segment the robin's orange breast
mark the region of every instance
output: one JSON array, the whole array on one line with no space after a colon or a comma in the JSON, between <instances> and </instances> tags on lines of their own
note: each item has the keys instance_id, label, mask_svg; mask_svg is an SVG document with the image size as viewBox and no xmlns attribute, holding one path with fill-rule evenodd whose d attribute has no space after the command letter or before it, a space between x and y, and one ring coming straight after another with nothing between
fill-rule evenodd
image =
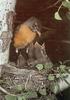
<instances>
[{"instance_id":1,"label":"robin's orange breast","mask_svg":"<svg viewBox=\"0 0 70 100\"><path fill-rule=\"evenodd\" d=\"M35 40L36 34L35 32L31 32L33 31L26 25L22 24L16 32L14 38L14 46L17 48L22 48L23 46L23 48L32 42L33 42L34 38Z\"/></svg>"}]
</instances>

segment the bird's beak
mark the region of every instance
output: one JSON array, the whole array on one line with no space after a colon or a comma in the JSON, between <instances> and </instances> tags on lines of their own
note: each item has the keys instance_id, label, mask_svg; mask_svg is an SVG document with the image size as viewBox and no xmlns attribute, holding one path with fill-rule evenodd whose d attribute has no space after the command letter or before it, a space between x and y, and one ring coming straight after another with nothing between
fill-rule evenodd
<instances>
[{"instance_id":1,"label":"bird's beak","mask_svg":"<svg viewBox=\"0 0 70 100\"><path fill-rule=\"evenodd\" d=\"M37 31L38 36L41 37L41 32Z\"/></svg>"}]
</instances>

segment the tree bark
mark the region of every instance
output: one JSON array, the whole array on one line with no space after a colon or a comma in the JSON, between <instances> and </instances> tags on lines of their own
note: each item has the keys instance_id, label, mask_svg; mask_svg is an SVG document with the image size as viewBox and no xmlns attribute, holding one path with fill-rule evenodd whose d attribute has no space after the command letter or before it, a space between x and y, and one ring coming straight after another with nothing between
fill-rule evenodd
<instances>
[{"instance_id":1,"label":"tree bark","mask_svg":"<svg viewBox=\"0 0 70 100\"><path fill-rule=\"evenodd\" d=\"M0 65L2 65L6 63L8 63L9 58L9 54L10 44L12 36L12 28L13 20L13 16L15 13L15 8L16 0L0 0Z\"/></svg>"}]
</instances>

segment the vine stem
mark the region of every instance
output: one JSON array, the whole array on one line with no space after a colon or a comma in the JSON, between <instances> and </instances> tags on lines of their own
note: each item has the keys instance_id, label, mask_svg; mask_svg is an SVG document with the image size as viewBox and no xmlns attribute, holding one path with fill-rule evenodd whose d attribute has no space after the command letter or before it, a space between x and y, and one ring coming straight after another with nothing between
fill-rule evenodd
<instances>
[{"instance_id":1,"label":"vine stem","mask_svg":"<svg viewBox=\"0 0 70 100\"><path fill-rule=\"evenodd\" d=\"M55 6L60 2L63 0L58 0L58 1L54 3L54 4L49 6L47 9L51 8Z\"/></svg>"},{"instance_id":2,"label":"vine stem","mask_svg":"<svg viewBox=\"0 0 70 100\"><path fill-rule=\"evenodd\" d=\"M59 7L57 12L59 12L62 6L62 2L61 5Z\"/></svg>"}]
</instances>

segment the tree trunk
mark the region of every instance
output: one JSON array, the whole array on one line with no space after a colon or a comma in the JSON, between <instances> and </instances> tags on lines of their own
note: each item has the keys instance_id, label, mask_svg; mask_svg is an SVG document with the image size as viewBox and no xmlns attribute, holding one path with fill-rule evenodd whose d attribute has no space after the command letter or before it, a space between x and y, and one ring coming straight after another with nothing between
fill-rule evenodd
<instances>
[{"instance_id":1,"label":"tree trunk","mask_svg":"<svg viewBox=\"0 0 70 100\"><path fill-rule=\"evenodd\" d=\"M12 36L12 30L13 16L15 14L14 11L15 13L15 8L16 0L0 0L0 65L2 65L8 63L9 58L9 54L10 44Z\"/></svg>"}]
</instances>

